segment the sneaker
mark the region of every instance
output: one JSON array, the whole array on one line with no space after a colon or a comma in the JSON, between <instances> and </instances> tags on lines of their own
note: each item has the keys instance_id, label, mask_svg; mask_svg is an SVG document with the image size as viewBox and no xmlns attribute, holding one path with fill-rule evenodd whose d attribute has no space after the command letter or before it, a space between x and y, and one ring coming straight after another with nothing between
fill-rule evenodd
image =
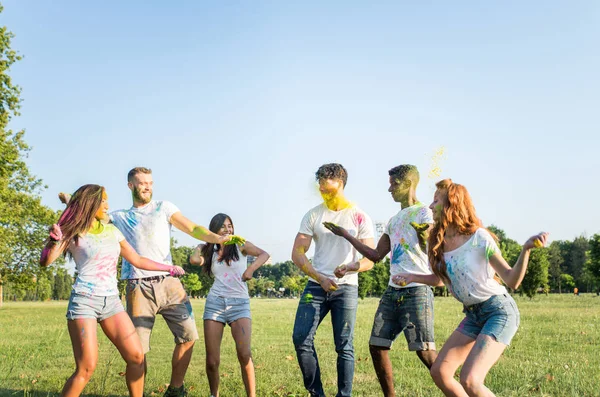
<instances>
[{"instance_id":1,"label":"sneaker","mask_svg":"<svg viewBox=\"0 0 600 397\"><path fill-rule=\"evenodd\" d=\"M164 397L187 397L188 394L186 389L184 385L183 385L178 388L173 387L169 386L166 391L164 395Z\"/></svg>"}]
</instances>

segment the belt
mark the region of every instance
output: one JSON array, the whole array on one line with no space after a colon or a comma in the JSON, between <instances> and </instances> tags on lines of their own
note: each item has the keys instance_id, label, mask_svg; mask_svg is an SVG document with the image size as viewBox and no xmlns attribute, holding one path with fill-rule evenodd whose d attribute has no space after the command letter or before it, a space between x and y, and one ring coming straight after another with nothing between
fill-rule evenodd
<instances>
[{"instance_id":1,"label":"belt","mask_svg":"<svg viewBox=\"0 0 600 397\"><path fill-rule=\"evenodd\" d=\"M130 279L127 281L134 282L139 282L143 281L148 282L155 282L160 281L168 277L170 277L166 275L161 275L157 276L147 277L144 278Z\"/></svg>"}]
</instances>

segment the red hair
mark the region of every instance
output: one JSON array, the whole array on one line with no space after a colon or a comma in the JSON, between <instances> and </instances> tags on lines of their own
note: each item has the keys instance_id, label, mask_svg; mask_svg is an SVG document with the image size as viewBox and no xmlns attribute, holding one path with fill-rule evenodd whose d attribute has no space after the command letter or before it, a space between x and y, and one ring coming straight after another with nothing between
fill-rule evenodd
<instances>
[{"instance_id":1,"label":"red hair","mask_svg":"<svg viewBox=\"0 0 600 397\"><path fill-rule=\"evenodd\" d=\"M451 179L444 179L436 184L438 199L443 202L439 217L436 221L430 234L428 244L428 257L431 268L435 275L439 277L445 284L449 285L450 281L448 277L446 264L444 258L444 239L447 228L451 226L455 228L458 234L465 235L470 235L475 234L476 230L483 227L481 220L477 216L470 194L463 185L453 183ZM492 233L489 234L496 238Z\"/></svg>"}]
</instances>

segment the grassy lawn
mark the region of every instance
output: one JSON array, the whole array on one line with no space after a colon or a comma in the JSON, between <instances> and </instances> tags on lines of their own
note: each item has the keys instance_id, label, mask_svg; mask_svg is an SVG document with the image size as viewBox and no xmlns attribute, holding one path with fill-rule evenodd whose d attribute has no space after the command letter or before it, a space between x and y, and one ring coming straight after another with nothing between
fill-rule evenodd
<instances>
[{"instance_id":1,"label":"grassy lawn","mask_svg":"<svg viewBox=\"0 0 600 397\"><path fill-rule=\"evenodd\" d=\"M499 396L600 396L600 298L592 295L549 295L531 299L515 297L521 313L521 326L512 344L488 376L487 386ZM9 303L0 309L0 396L38 396L57 395L75 367L65 320L66 302L28 303ZM297 300L291 299L271 300L254 298L251 303L253 316L253 351L259 396L306 396L291 338ZM355 335L356 365L353 396L380 396L381 392L369 357L368 342L378 298L360 300ZM407 396L441 396L425 369L414 353L408 351L402 334L391 351L397 394ZM99 328L99 360L95 374L84 391L86 395L128 395L122 372L125 364ZM159 319L152 335L146 391L147 395L161 396L169 379L173 339L164 321ZM204 305L204 299L192 301L201 336L195 348L194 356L186 377L186 384L192 396L209 396L209 391L204 369L204 346L201 321ZM316 344L327 394L334 397L336 390L335 354L330 320L327 316L317 333ZM223 397L245 395L232 339L227 328L222 347L221 370L221 393ZM441 346L463 317L459 303L452 298L435 298L435 329L437 345Z\"/></svg>"}]
</instances>

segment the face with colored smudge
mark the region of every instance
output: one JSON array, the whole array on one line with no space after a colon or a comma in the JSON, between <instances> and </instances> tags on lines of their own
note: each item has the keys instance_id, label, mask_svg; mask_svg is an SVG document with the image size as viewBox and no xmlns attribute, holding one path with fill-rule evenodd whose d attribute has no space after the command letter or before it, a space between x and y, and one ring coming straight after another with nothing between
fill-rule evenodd
<instances>
[{"instance_id":1,"label":"face with colored smudge","mask_svg":"<svg viewBox=\"0 0 600 397\"><path fill-rule=\"evenodd\" d=\"M401 202L406 201L410 193L411 181L406 179L400 179L396 177L390 176L389 181L390 185L388 190L391 194L395 202Z\"/></svg>"},{"instance_id":2,"label":"face with colored smudge","mask_svg":"<svg viewBox=\"0 0 600 397\"><path fill-rule=\"evenodd\" d=\"M318 183L319 187L319 191L324 200L327 201L332 199L336 197L343 189L344 185L342 179L320 179Z\"/></svg>"},{"instance_id":3,"label":"face with colored smudge","mask_svg":"<svg viewBox=\"0 0 600 397\"><path fill-rule=\"evenodd\" d=\"M234 234L234 230L233 225L230 219L228 217L224 220L223 224L217 233L218 235L223 236L227 236L232 235Z\"/></svg>"},{"instance_id":4,"label":"face with colored smudge","mask_svg":"<svg viewBox=\"0 0 600 397\"><path fill-rule=\"evenodd\" d=\"M103 190L102 195L102 199L101 204L96 214L95 213L95 218L98 220L102 220L107 218L108 214L109 205L108 204L108 198L107 194L105 190Z\"/></svg>"},{"instance_id":5,"label":"face with colored smudge","mask_svg":"<svg viewBox=\"0 0 600 397\"><path fill-rule=\"evenodd\" d=\"M434 193L434 198L432 203L431 203L429 207L432 211L433 213L433 217L435 221L439 221L441 218L442 211L444 207L444 196L442 192L441 193L439 189Z\"/></svg>"},{"instance_id":6,"label":"face with colored smudge","mask_svg":"<svg viewBox=\"0 0 600 397\"><path fill-rule=\"evenodd\" d=\"M148 204L152 200L153 185L153 181L152 174L139 173L134 176L130 182L128 182L128 186L132 192L132 195L134 202L139 202L144 204Z\"/></svg>"}]
</instances>

